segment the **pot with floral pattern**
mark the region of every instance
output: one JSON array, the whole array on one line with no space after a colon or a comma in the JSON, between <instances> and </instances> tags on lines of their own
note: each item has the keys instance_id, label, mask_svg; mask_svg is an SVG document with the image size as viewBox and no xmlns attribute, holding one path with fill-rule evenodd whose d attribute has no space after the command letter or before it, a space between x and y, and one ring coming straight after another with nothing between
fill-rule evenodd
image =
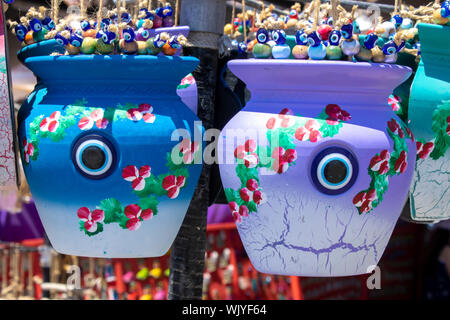
<instances>
[{"instance_id":1,"label":"pot with floral pattern","mask_svg":"<svg viewBox=\"0 0 450 320\"><path fill-rule=\"evenodd\" d=\"M369 266L376 265L381 257L406 200L413 173L416 149L408 129L387 105L387 98L394 88L408 78L411 71L408 67L394 65L327 61L275 60L232 60L228 64L231 71L245 82L252 95L246 107L229 122L222 132L219 142L220 170L226 195L241 238L252 263L260 272L288 275L313 276L348 276L371 272Z\"/></svg>"},{"instance_id":2,"label":"pot with floral pattern","mask_svg":"<svg viewBox=\"0 0 450 320\"><path fill-rule=\"evenodd\" d=\"M411 215L405 218L416 222L425 223L442 221L450 218L450 135L450 26L435 25L420 23L418 27L421 46L421 60L412 84L408 110L409 125L416 139L417 149L416 173L411 186L410 195Z\"/></svg>"},{"instance_id":3,"label":"pot with floral pattern","mask_svg":"<svg viewBox=\"0 0 450 320\"><path fill-rule=\"evenodd\" d=\"M85 55L81 56L51 56L27 58L25 63L42 82L42 87L31 94L21 109L18 117L22 159L24 170L40 216L51 243L56 250L65 254L99 257L139 257L160 256L168 251L182 223L201 171L201 165L194 163L194 157L201 156L201 147L194 139L194 134L201 131L196 115L184 105L175 91L182 78L196 67L198 60L190 57L112 56ZM176 129L183 129L182 138L173 134Z\"/></svg>"}]
</instances>

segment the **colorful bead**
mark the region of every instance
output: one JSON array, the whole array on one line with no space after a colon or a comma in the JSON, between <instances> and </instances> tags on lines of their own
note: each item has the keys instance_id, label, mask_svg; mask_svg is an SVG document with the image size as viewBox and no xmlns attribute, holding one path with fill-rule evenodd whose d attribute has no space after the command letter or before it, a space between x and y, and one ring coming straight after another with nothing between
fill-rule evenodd
<instances>
[{"instance_id":1,"label":"colorful bead","mask_svg":"<svg viewBox=\"0 0 450 320\"><path fill-rule=\"evenodd\" d=\"M292 55L297 59L307 59L308 57L308 46L304 45L297 45L293 47L292 51Z\"/></svg>"}]
</instances>

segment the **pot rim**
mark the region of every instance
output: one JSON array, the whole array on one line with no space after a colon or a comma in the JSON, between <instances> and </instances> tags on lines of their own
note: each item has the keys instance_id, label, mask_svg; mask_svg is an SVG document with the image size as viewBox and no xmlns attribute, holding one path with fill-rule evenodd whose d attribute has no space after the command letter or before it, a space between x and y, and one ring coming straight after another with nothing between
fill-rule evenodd
<instances>
[{"instance_id":1,"label":"pot rim","mask_svg":"<svg viewBox=\"0 0 450 320\"><path fill-rule=\"evenodd\" d=\"M25 60L25 64L34 74L45 82L69 82L74 81L78 82L83 81L88 82L91 80L109 81L120 80L131 80L143 82L153 82L157 81L166 82L174 82L177 86L181 79L196 68L199 62L198 58L192 57L164 56L130 55L93 55L78 55L46 56L30 57Z\"/></svg>"},{"instance_id":2,"label":"pot rim","mask_svg":"<svg viewBox=\"0 0 450 320\"><path fill-rule=\"evenodd\" d=\"M63 53L65 52L65 48L61 45L54 39L50 39L46 40L35 43L22 47L17 53L17 58L23 63L27 58L31 57L40 56L44 56L53 52L58 52ZM43 54L36 55L33 51L43 49L41 50L46 50L46 47L50 49Z\"/></svg>"}]
</instances>

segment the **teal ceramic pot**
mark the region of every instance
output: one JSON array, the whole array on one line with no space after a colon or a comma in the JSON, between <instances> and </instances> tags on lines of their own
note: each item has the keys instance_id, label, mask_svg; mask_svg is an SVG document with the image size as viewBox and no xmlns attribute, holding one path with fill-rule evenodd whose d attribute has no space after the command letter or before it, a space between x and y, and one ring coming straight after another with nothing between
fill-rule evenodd
<instances>
[{"instance_id":1,"label":"teal ceramic pot","mask_svg":"<svg viewBox=\"0 0 450 320\"><path fill-rule=\"evenodd\" d=\"M34 91L19 111L19 135L24 170L41 219L51 243L57 251L66 254L97 257L143 257L160 256L166 253L174 240L183 220L200 175L201 165L194 164L193 158L201 153L201 147L193 142L195 132L201 132L195 114L186 107L176 93L176 88L182 78L197 66L199 60L189 57L115 56L81 55L80 56L38 57L29 58L24 62L42 82L42 87ZM183 138L173 134L176 129L184 129Z\"/></svg>"},{"instance_id":2,"label":"teal ceramic pot","mask_svg":"<svg viewBox=\"0 0 450 320\"><path fill-rule=\"evenodd\" d=\"M26 59L30 57L43 56L49 55L55 52L59 53L64 54L65 50L64 46L60 44L55 40L51 39L52 40L47 40L36 43L23 47L17 54L18 60L24 63Z\"/></svg>"},{"instance_id":3,"label":"teal ceramic pot","mask_svg":"<svg viewBox=\"0 0 450 320\"><path fill-rule=\"evenodd\" d=\"M408 111L410 122L410 127L416 139L417 149L416 173L410 191L411 214L410 219L420 222L427 222L444 220L450 218L450 129L450 48L448 40L450 39L450 27L426 24L419 24L418 28L421 45L421 59L412 85Z\"/></svg>"}]
</instances>

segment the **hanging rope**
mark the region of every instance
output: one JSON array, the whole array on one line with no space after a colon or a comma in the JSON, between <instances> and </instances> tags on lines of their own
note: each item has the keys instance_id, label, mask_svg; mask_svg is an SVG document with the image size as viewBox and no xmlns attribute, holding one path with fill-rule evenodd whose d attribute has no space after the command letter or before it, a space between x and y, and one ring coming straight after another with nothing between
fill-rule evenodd
<instances>
[{"instance_id":1,"label":"hanging rope","mask_svg":"<svg viewBox=\"0 0 450 320\"><path fill-rule=\"evenodd\" d=\"M97 27L100 29L101 22L103 17L102 15L103 5L103 0L99 0L99 6L97 18Z\"/></svg>"},{"instance_id":2,"label":"hanging rope","mask_svg":"<svg viewBox=\"0 0 450 320\"><path fill-rule=\"evenodd\" d=\"M85 7L84 0L80 0L80 9L81 19L84 19L85 17L85 9L86 11ZM117 1L120 2L120 1L121 0Z\"/></svg>"},{"instance_id":3,"label":"hanging rope","mask_svg":"<svg viewBox=\"0 0 450 320\"><path fill-rule=\"evenodd\" d=\"M117 1L116 5L117 3L117 13L118 25L120 26L121 21L121 1L119 0L115 0ZM119 30L120 28L119 26Z\"/></svg>"},{"instance_id":4,"label":"hanging rope","mask_svg":"<svg viewBox=\"0 0 450 320\"><path fill-rule=\"evenodd\" d=\"M236 6L236 0L234 0L233 3L232 13L231 20L231 25L233 25L234 20L235 16Z\"/></svg>"},{"instance_id":5,"label":"hanging rope","mask_svg":"<svg viewBox=\"0 0 450 320\"><path fill-rule=\"evenodd\" d=\"M179 20L179 15L180 1L178 0L176 0L175 7L175 26L178 26Z\"/></svg>"},{"instance_id":6,"label":"hanging rope","mask_svg":"<svg viewBox=\"0 0 450 320\"><path fill-rule=\"evenodd\" d=\"M151 11L152 7L152 0L148 0L148 11Z\"/></svg>"},{"instance_id":7,"label":"hanging rope","mask_svg":"<svg viewBox=\"0 0 450 320\"><path fill-rule=\"evenodd\" d=\"M313 30L316 31L317 29L318 22L319 18L320 10L320 0L316 0L315 3L315 10L314 14L315 14L313 26Z\"/></svg>"},{"instance_id":8,"label":"hanging rope","mask_svg":"<svg viewBox=\"0 0 450 320\"><path fill-rule=\"evenodd\" d=\"M59 7L62 0L54 0L55 5L54 14L54 19L53 19L55 23L55 26L58 22L59 18Z\"/></svg>"},{"instance_id":9,"label":"hanging rope","mask_svg":"<svg viewBox=\"0 0 450 320\"><path fill-rule=\"evenodd\" d=\"M245 0L242 0L242 13L243 25L244 39L244 43L247 44L247 38L246 21L246 13Z\"/></svg>"}]
</instances>

